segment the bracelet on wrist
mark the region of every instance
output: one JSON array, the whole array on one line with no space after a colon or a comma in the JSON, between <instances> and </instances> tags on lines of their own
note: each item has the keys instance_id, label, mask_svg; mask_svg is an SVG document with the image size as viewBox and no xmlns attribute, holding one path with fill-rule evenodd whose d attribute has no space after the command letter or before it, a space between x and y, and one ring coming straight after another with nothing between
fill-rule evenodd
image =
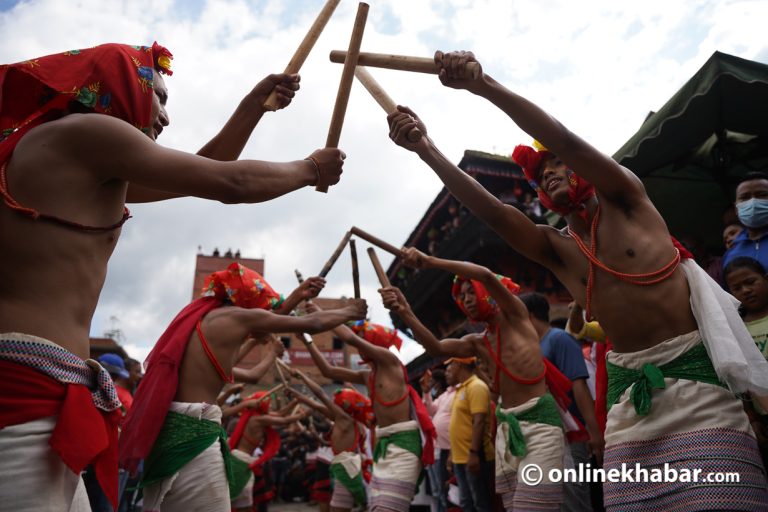
<instances>
[{"instance_id":1,"label":"bracelet on wrist","mask_svg":"<svg viewBox=\"0 0 768 512\"><path fill-rule=\"evenodd\" d=\"M319 163L315 157L311 156L308 157L304 159L312 162L314 166L316 173L316 181L314 185L316 186L320 184L320 178L321 176L320 167Z\"/></svg>"}]
</instances>

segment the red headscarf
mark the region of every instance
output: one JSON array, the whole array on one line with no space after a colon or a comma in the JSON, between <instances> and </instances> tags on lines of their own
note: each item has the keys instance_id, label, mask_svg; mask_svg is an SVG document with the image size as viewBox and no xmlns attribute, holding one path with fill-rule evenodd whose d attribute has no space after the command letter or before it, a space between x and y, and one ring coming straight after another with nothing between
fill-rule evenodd
<instances>
[{"instance_id":1,"label":"red headscarf","mask_svg":"<svg viewBox=\"0 0 768 512\"><path fill-rule=\"evenodd\" d=\"M348 388L338 388L334 395L334 403L357 421L369 427L374 423L374 415L371 400L354 389Z\"/></svg>"},{"instance_id":2,"label":"red headscarf","mask_svg":"<svg viewBox=\"0 0 768 512\"><path fill-rule=\"evenodd\" d=\"M7 65L0 66L0 165L8 159L19 140L33 127L61 116L68 108L71 101L76 101L94 112L110 115L123 120L148 134L149 129L153 90L153 70L170 75L171 52L155 42L152 46L132 46L112 43L81 50L74 50Z\"/></svg>"},{"instance_id":3,"label":"red headscarf","mask_svg":"<svg viewBox=\"0 0 768 512\"><path fill-rule=\"evenodd\" d=\"M269 413L270 403L270 398L266 397L260 402L257 409L247 409L241 415L229 441L228 441L230 449L236 449L245 432L248 422L252 417L265 415ZM275 456L278 452L280 447L280 435L270 426L264 426L265 439L262 448L262 455L250 465L251 469L265 463ZM256 400L267 395L265 391L260 391L251 395L247 400Z\"/></svg>"},{"instance_id":4,"label":"red headscarf","mask_svg":"<svg viewBox=\"0 0 768 512\"><path fill-rule=\"evenodd\" d=\"M451 293L456 304L467 317L476 322L486 322L499 311L498 305L484 286L483 284L476 280L467 279L463 277L455 275ZM473 288L477 299L477 313L474 317L468 312L460 298L461 287L464 282L469 282ZM496 277L509 291L516 295L520 292L520 286L507 277L497 274Z\"/></svg>"},{"instance_id":5,"label":"red headscarf","mask_svg":"<svg viewBox=\"0 0 768 512\"><path fill-rule=\"evenodd\" d=\"M573 212L579 213L585 211L584 204L587 200L595 195L595 190L592 184L585 180L568 168L567 172L569 187L568 194L570 199L568 206L561 206L555 205L545 191L540 188L540 173L543 161L556 156L538 143L534 141L534 147L523 145L516 146L512 155L512 160L522 168L523 172L532 188L536 191L543 206L562 215L566 215Z\"/></svg>"},{"instance_id":6,"label":"red headscarf","mask_svg":"<svg viewBox=\"0 0 768 512\"><path fill-rule=\"evenodd\" d=\"M371 343L380 347L388 348L394 345L399 351L402 345L402 340L397 333L397 331L379 324L375 324L364 320L360 320L351 325L351 329L359 336Z\"/></svg>"},{"instance_id":7,"label":"red headscarf","mask_svg":"<svg viewBox=\"0 0 768 512\"><path fill-rule=\"evenodd\" d=\"M275 301L276 292L266 283L261 275L235 262L225 270L213 274L206 279L205 296L194 301L186 307L174 318L145 361L146 372L135 394L133 406L126 417L120 440L120 465L134 472L140 460L148 455L161 429L169 407L177 391L179 368L192 333L198 321L212 310L236 300L238 306L252 308L259 307L267 310Z\"/></svg>"},{"instance_id":8,"label":"red headscarf","mask_svg":"<svg viewBox=\"0 0 768 512\"><path fill-rule=\"evenodd\" d=\"M249 309L257 308L264 309L274 309L282 303L283 299L264 279L261 275L237 262L233 262L224 270L212 274L205 279L202 296L214 296L224 298L233 305Z\"/></svg>"}]
</instances>

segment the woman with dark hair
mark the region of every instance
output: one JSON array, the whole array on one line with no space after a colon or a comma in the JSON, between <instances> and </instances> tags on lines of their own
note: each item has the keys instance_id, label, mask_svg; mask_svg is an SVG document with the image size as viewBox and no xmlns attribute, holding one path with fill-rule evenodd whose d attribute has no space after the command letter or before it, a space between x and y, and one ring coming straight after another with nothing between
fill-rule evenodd
<instances>
[{"instance_id":1,"label":"woman with dark hair","mask_svg":"<svg viewBox=\"0 0 768 512\"><path fill-rule=\"evenodd\" d=\"M768 275L762 264L755 259L743 256L732 259L724 270L724 277L730 292L742 303L739 310L744 320L746 327L762 354L768 358ZM768 412L755 401L745 401L744 406L756 435L764 464L768 464Z\"/></svg>"}]
</instances>

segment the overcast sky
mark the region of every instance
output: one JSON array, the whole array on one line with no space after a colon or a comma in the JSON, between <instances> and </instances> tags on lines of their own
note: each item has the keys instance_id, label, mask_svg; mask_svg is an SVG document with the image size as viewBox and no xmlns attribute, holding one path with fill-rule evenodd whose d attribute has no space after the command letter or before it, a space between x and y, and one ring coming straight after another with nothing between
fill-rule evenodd
<instances>
[{"instance_id":1,"label":"overcast sky","mask_svg":"<svg viewBox=\"0 0 768 512\"><path fill-rule=\"evenodd\" d=\"M431 57L435 50L473 50L485 71L511 89L533 100L599 149L610 155L634 134L650 110L657 110L717 51L768 63L768 44L764 38L768 4L763 0L678 1L454 0L372 0L362 47L364 51ZM240 249L244 257L266 258L265 278L286 295L296 284L293 269L298 268L307 276L316 274L349 227L354 224L398 246L404 242L442 186L437 178L413 155L388 140L385 114L359 84L354 85L339 146L348 154L341 183L325 195L308 188L264 204L233 206L197 199L180 199L149 205L135 205L113 257L91 330L94 337L115 326L124 332L128 354L142 359L176 313L188 303L197 247L209 255L215 247ZM322 5L322 0L129 0L0 0L0 64L111 42L151 45L155 39L174 53L173 76L168 78L170 123L158 143L194 153L218 131L245 93L266 74L282 71ZM302 69L301 89L289 109L265 115L244 152L242 158L281 161L303 158L324 144L342 66L328 62L328 51L347 47L358 2L343 0ZM468 93L442 87L435 76L371 69L372 73L395 100L412 108L423 118L435 143L457 164L466 149L509 155L515 144L531 142L500 110ZM378 299L376 277L366 258L361 260L361 283L373 320L390 326L389 317ZM346 252L330 273L324 295L333 297L352 294L350 262ZM408 360L419 351L414 344L406 343L403 354ZM360 240L357 252L364 258L367 244ZM385 267L392 257L378 251Z\"/></svg>"}]
</instances>

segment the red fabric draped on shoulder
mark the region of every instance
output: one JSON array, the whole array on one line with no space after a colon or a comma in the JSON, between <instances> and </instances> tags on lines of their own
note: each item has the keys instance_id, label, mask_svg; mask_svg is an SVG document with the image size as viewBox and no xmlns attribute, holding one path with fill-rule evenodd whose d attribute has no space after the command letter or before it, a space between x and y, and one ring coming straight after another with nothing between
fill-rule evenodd
<instances>
[{"instance_id":1,"label":"red fabric draped on shoulder","mask_svg":"<svg viewBox=\"0 0 768 512\"><path fill-rule=\"evenodd\" d=\"M236 449L246 430L248 422L252 417L269 414L270 398L265 398L259 404L257 409L248 409L242 413L240 417L233 433L228 442L231 450ZM264 431L265 437L261 447L262 451L261 456L250 465L251 469L264 464L270 460L278 453L280 446L280 435L270 426L265 426ZM266 391L261 391L253 394L246 400L258 400L266 395Z\"/></svg>"},{"instance_id":2,"label":"red fabric draped on shoulder","mask_svg":"<svg viewBox=\"0 0 768 512\"><path fill-rule=\"evenodd\" d=\"M269 309L273 305L278 303L278 295L258 273L236 262L226 269L213 274L206 279L203 297L192 302L177 315L160 338L145 362L146 372L137 390L132 408L126 418L120 441L120 465L133 472L140 461L148 455L162 427L166 414L178 388L178 373L189 339L198 322L209 312L228 303L241 307Z\"/></svg>"}]
</instances>

